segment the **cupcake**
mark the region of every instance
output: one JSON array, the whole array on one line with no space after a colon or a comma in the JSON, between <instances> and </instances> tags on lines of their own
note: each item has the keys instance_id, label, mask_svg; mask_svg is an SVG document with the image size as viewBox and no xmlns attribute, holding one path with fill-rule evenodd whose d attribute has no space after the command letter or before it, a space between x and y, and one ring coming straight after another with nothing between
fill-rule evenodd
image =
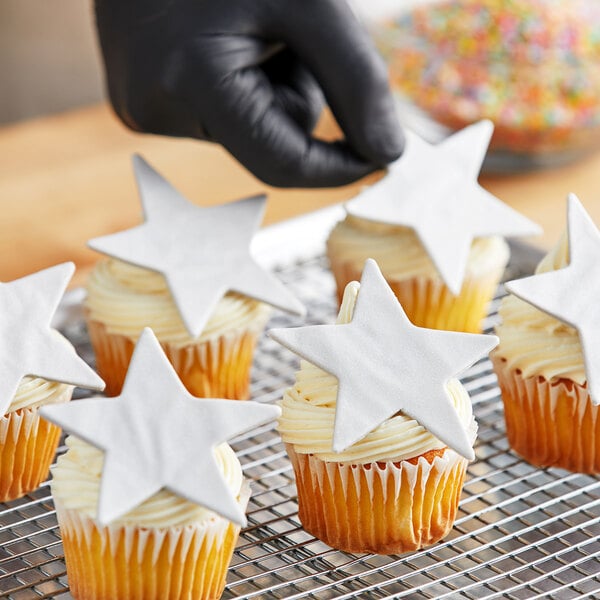
<instances>
[{"instance_id":1,"label":"cupcake","mask_svg":"<svg viewBox=\"0 0 600 600\"><path fill-rule=\"evenodd\" d=\"M360 284L352 281L346 288L336 325L271 331L273 337L303 357L294 385L284 393L278 427L294 469L298 494L299 518L305 529L332 547L351 552L396 554L424 548L444 538L453 526L468 462L474 458L472 447L477 433L469 395L454 375L465 368L496 343L495 337L436 331L415 327L410 323L373 261L368 261Z\"/></svg>"},{"instance_id":2,"label":"cupcake","mask_svg":"<svg viewBox=\"0 0 600 600\"><path fill-rule=\"evenodd\" d=\"M225 440L276 417L280 412L277 407L250 402L242 404L231 400L194 398L183 386L150 330L145 329L136 345L121 396L117 398L95 398L78 402L66 407L45 407L44 416L74 433L67 440L68 451L53 466L51 487L61 534L71 595L78 600L129 600L133 599L160 600L167 598L206 600L220 597L225 585L226 572L241 528L246 522L244 514L250 492L237 457Z\"/></svg>"},{"instance_id":3,"label":"cupcake","mask_svg":"<svg viewBox=\"0 0 600 600\"><path fill-rule=\"evenodd\" d=\"M74 385L102 390L103 382L77 355L69 342L50 326L50 321L74 269L72 264L66 263L8 283L0 283L0 368L2 375L0 386L0 503L14 500L36 489L46 478L59 441L60 429L42 418L39 413L40 406L69 402Z\"/></svg>"},{"instance_id":4,"label":"cupcake","mask_svg":"<svg viewBox=\"0 0 600 600\"><path fill-rule=\"evenodd\" d=\"M600 258L600 234L574 195L569 200L568 232L538 265L535 276L505 284L511 293L503 299L499 311L501 322L496 329L501 343L491 356L501 389L506 422L507 435L511 448L532 464L542 467L552 466L585 473L600 473L600 399L597 345L596 341L599 324L596 291L600 282L597 272L597 265Z\"/></svg>"},{"instance_id":5,"label":"cupcake","mask_svg":"<svg viewBox=\"0 0 600 600\"><path fill-rule=\"evenodd\" d=\"M171 362L188 390L196 396L246 399L249 394L250 371L256 342L270 314L270 305L303 315L303 307L276 278L255 263L248 250L251 239L261 220L265 201L265 197L254 197L214 207L202 208L189 203L140 157L134 157L134 163L146 219L144 224L129 230L89 241L91 247L108 255L109 259L99 262L90 276L85 304L89 334L95 352L97 369L107 383L106 393L113 396L120 392L133 348L142 329L147 326L154 330Z\"/></svg>"},{"instance_id":6,"label":"cupcake","mask_svg":"<svg viewBox=\"0 0 600 600\"><path fill-rule=\"evenodd\" d=\"M5 502L19 498L34 490L48 477L49 471L60 437L60 429L39 416L38 408L45 404L66 402L71 399L73 387L68 385L35 377L24 377L4 414L0 419L0 502Z\"/></svg>"},{"instance_id":7,"label":"cupcake","mask_svg":"<svg viewBox=\"0 0 600 600\"><path fill-rule=\"evenodd\" d=\"M539 231L537 226L502 203L478 185L476 180L493 128L490 122L482 121L455 134L435 147L407 130L407 147L402 157L390 166L387 175L347 204L347 217L335 226L327 240L327 253L336 282L339 300L347 283L360 277L361 268L368 257L378 262L386 279L413 323L423 327L479 333L489 305L509 259L509 248L501 235L530 235Z\"/></svg>"},{"instance_id":8,"label":"cupcake","mask_svg":"<svg viewBox=\"0 0 600 600\"><path fill-rule=\"evenodd\" d=\"M96 520L97 502L104 459L102 451L70 435L66 441L68 449L53 468L52 493L59 523L71 594L78 600L106 599L114 600L183 598L196 599L220 598L225 585L226 574L240 530L238 525L195 503L186 500L166 490L162 490L108 525L102 525ZM214 458L241 510L245 510L250 494L248 483L244 481L239 461L227 443L215 448Z\"/></svg>"}]
</instances>

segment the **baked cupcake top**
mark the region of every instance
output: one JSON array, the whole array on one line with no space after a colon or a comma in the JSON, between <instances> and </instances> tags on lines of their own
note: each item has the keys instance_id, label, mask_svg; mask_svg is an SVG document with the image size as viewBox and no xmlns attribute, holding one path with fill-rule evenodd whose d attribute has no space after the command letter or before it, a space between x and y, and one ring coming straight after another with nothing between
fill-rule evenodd
<instances>
[{"instance_id":1,"label":"baked cupcake top","mask_svg":"<svg viewBox=\"0 0 600 600\"><path fill-rule=\"evenodd\" d=\"M529 356L521 368L528 373L532 372L531 362L537 348L543 343L545 347L540 361L538 349L537 367L551 378L567 377L579 383L586 383L593 404L600 404L600 339L597 334L600 329L600 306L597 300L600 293L600 232L575 195L571 194L568 199L568 253L563 244L544 262L536 275L506 283L507 290L540 311L526 309L525 317L518 318L522 307L518 304L510 311L504 311L504 317L508 319L508 339L509 357L516 349L510 326L517 314L517 322L523 324L525 342L521 353ZM545 340L539 335L540 325L545 328ZM502 356L505 351L505 332L502 345ZM584 378L580 370L581 359L584 367ZM554 266L562 267L555 270L550 270ZM543 310L543 317L537 314Z\"/></svg>"},{"instance_id":2,"label":"baked cupcake top","mask_svg":"<svg viewBox=\"0 0 600 600\"><path fill-rule=\"evenodd\" d=\"M58 458L56 464L52 469L53 478L51 483L53 497L66 509L75 510L93 519L97 516L102 473L104 465L104 452L74 436L68 436L66 440L67 452ZM181 527L190 524L200 524L216 518L215 513L201 505L190 501L166 489L162 489L110 523L115 526L130 525L151 528ZM240 463L230 446L224 443L214 448L214 459L228 491L238 502L243 486L243 476Z\"/></svg>"},{"instance_id":3,"label":"baked cupcake top","mask_svg":"<svg viewBox=\"0 0 600 600\"><path fill-rule=\"evenodd\" d=\"M156 272L131 265L115 259L108 259L97 264L91 274L87 286L88 294L84 304L91 319L102 322L109 333L123 335L135 340L145 326L151 327L161 341L177 346L189 344L192 339L183 322L164 277ZM230 292L223 296L213 310L197 341L216 339L225 333L241 329L246 330L255 328L260 332L272 310L268 305L242 295Z\"/></svg>"},{"instance_id":4,"label":"baked cupcake top","mask_svg":"<svg viewBox=\"0 0 600 600\"><path fill-rule=\"evenodd\" d=\"M296 452L303 454L314 454L324 461L360 464L382 461L395 461L406 460L433 450L444 448L445 444L438 439L417 421L399 411L358 441L341 452L332 452L333 435L338 387L337 378L303 359L295 378L295 384L285 391L281 404L282 414L278 422L278 429L284 442L293 444ZM447 381L446 391L463 427L467 432L471 443L475 441L476 427L469 396L459 381L453 378ZM338 325L351 322L360 286L359 282L351 282L346 288L337 321Z\"/></svg>"},{"instance_id":5,"label":"baked cupcake top","mask_svg":"<svg viewBox=\"0 0 600 600\"><path fill-rule=\"evenodd\" d=\"M333 259L337 258L350 263L359 271L368 257L376 260L387 279L404 279L421 276L437 280L441 278L434 264L412 228L375 222L347 215L345 219L336 224L327 241L328 255ZM475 278L496 269L498 265L504 266L509 260L509 246L500 236L479 237L473 240L469 253L464 278Z\"/></svg>"},{"instance_id":6,"label":"baked cupcake top","mask_svg":"<svg viewBox=\"0 0 600 600\"><path fill-rule=\"evenodd\" d=\"M346 204L348 213L360 219L390 225L410 227L415 233L443 281L455 296L460 292L466 271L472 244L475 238L495 236L520 236L537 234L541 230L538 226L503 203L479 185L477 179L494 128L490 121L481 121L455 133L439 144L433 146L410 131L406 131L406 147L402 156L389 166L387 175Z\"/></svg>"},{"instance_id":7,"label":"baked cupcake top","mask_svg":"<svg viewBox=\"0 0 600 600\"><path fill-rule=\"evenodd\" d=\"M306 453L310 446L321 455L347 453L359 462L419 454L427 448L433 449L448 446L466 458L473 459L473 429L472 414L463 390L454 377L497 344L496 337L421 328L411 324L374 260L367 260L359 287L351 283L337 324L273 330L269 332L272 337L316 366L303 365L296 386L287 392L283 402L284 414L280 422L283 439ZM407 440L391 440L393 433L406 432Z\"/></svg>"},{"instance_id":8,"label":"baked cupcake top","mask_svg":"<svg viewBox=\"0 0 600 600\"><path fill-rule=\"evenodd\" d=\"M211 511L242 526L247 522L240 501L241 473L237 459L225 444L226 440L275 418L281 413L279 407L251 402L195 398L184 387L151 330L146 327L136 344L121 395L115 398L92 398L62 405L44 406L39 410L45 418L65 428L82 441L71 441L69 450L56 467L57 498L71 508L77 508L95 517L101 525L115 522L159 527L212 518Z\"/></svg>"},{"instance_id":9,"label":"baked cupcake top","mask_svg":"<svg viewBox=\"0 0 600 600\"><path fill-rule=\"evenodd\" d=\"M0 283L0 382L0 415L41 403L42 399L40 392L56 386L56 394L61 395L64 390L61 386L39 382L32 383L31 376L49 381L101 390L105 387L104 382L76 353L72 345L56 330L51 327L51 322L74 270L73 263L64 263L8 283Z\"/></svg>"},{"instance_id":10,"label":"baked cupcake top","mask_svg":"<svg viewBox=\"0 0 600 600\"><path fill-rule=\"evenodd\" d=\"M43 404L58 403L70 398L72 386L58 382L50 381L36 377L24 376L6 412L6 414L20 410L37 408Z\"/></svg>"},{"instance_id":11,"label":"baked cupcake top","mask_svg":"<svg viewBox=\"0 0 600 600\"><path fill-rule=\"evenodd\" d=\"M170 292L183 324L191 337L196 338L201 334L219 302L227 292L234 292L296 314L304 314L305 308L271 273L257 264L250 254L251 241L262 220L266 196L257 196L220 205L203 208L188 201L140 157L135 156L134 163L145 219L143 224L128 230L90 240L90 247L127 263L159 273L164 279L164 285Z\"/></svg>"},{"instance_id":12,"label":"baked cupcake top","mask_svg":"<svg viewBox=\"0 0 600 600\"><path fill-rule=\"evenodd\" d=\"M582 349L577 330L516 296L509 294L502 299L498 312L502 322L496 326L496 332L501 342L495 352L505 359L509 368L520 370L524 377L541 375L548 381L561 378L571 379L582 386L586 380ZM565 232L556 245L542 260L534 273L540 274L564 268L569 264L568 238Z\"/></svg>"}]
</instances>

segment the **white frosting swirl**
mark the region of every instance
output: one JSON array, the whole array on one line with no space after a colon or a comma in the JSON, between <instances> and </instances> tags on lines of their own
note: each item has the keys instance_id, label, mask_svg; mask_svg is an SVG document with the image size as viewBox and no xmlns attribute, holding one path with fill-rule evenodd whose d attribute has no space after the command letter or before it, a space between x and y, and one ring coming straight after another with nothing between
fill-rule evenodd
<instances>
[{"instance_id":1,"label":"white frosting swirl","mask_svg":"<svg viewBox=\"0 0 600 600\"><path fill-rule=\"evenodd\" d=\"M412 228L374 222L348 215L345 219L337 224L332 231L327 242L327 251L332 262L338 261L352 264L357 271L361 272L367 258L376 259L386 279L406 279L418 276L441 280L437 270L416 234ZM507 243L500 237L494 236L485 238L478 238L473 241L467 265L465 276L475 278L506 265L509 257L509 249Z\"/></svg>"},{"instance_id":2,"label":"white frosting swirl","mask_svg":"<svg viewBox=\"0 0 600 600\"><path fill-rule=\"evenodd\" d=\"M499 312L502 322L496 328L500 343L495 353L507 361L507 366L514 370L520 370L524 377L541 375L547 380L567 378L583 386L586 380L583 356L578 333L575 329L513 295L508 295L502 300ZM536 270L537 274L559 269L569 264L568 247L568 238L565 232L556 245L539 264Z\"/></svg>"},{"instance_id":3,"label":"white frosting swirl","mask_svg":"<svg viewBox=\"0 0 600 600\"><path fill-rule=\"evenodd\" d=\"M22 379L15 395L10 404L6 414L27 408L32 409L47 404L58 403L68 401L72 395L73 386L53 381L48 381L39 377L25 376Z\"/></svg>"},{"instance_id":4,"label":"white frosting swirl","mask_svg":"<svg viewBox=\"0 0 600 600\"><path fill-rule=\"evenodd\" d=\"M397 461L411 459L432 450L441 449L446 446L415 420L399 412L343 452L335 453L332 449L332 442L338 385L337 378L306 361L302 361L293 386L285 391L281 404L282 414L278 423L278 429L284 442L292 444L297 453L314 454L324 461L363 464L378 461ZM447 385L448 394L458 413L461 422L474 441L476 433L476 425L473 417L470 399L465 389L457 379L451 379ZM348 323L351 319L360 284L352 282L346 288L337 323Z\"/></svg>"},{"instance_id":5,"label":"white frosting swirl","mask_svg":"<svg viewBox=\"0 0 600 600\"><path fill-rule=\"evenodd\" d=\"M97 506L104 454L101 450L73 436L66 438L67 452L59 457L52 471L53 479L51 483L52 494L64 508L75 510L95 520L97 513ZM197 504L191 502L163 489L115 521L110 524L115 526L128 525L151 528L179 527L194 523L198 524L216 518L215 513ZM224 443L215 448L214 454L219 468L223 474L227 485L234 495L238 497L242 488L243 476L240 463L235 454L228 444ZM203 456L196 459L203 460Z\"/></svg>"},{"instance_id":6,"label":"white frosting swirl","mask_svg":"<svg viewBox=\"0 0 600 600\"><path fill-rule=\"evenodd\" d=\"M200 336L194 340L186 330L164 278L161 274L114 259L109 259L98 263L92 272L87 287L87 297L85 303L90 319L103 323L109 333L120 334L135 340L145 326L151 327L160 340L176 346L183 346L220 337L223 333L239 330L261 331L270 313L270 308L265 304L236 293L228 293L218 303Z\"/></svg>"}]
</instances>

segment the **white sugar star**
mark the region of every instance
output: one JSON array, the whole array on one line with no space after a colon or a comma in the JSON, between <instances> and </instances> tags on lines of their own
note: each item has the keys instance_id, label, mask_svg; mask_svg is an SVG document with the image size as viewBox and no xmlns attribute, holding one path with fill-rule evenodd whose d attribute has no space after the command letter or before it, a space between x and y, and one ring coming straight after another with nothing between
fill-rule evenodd
<instances>
[{"instance_id":1,"label":"white sugar star","mask_svg":"<svg viewBox=\"0 0 600 600\"><path fill-rule=\"evenodd\" d=\"M152 331L146 327L136 345L121 395L115 398L96 398L59 405L45 406L42 411L44 417L105 452L105 458L98 505L98 520L105 524L121 516L163 488L211 510L243 526L247 523L244 514L227 486L215 460L213 450L219 444L241 433L279 417L280 409L276 406L220 399L198 399L189 394L172 368Z\"/></svg>"},{"instance_id":2,"label":"white sugar star","mask_svg":"<svg viewBox=\"0 0 600 600\"><path fill-rule=\"evenodd\" d=\"M512 281L504 284L508 291L543 311L573 327L578 331L583 352L588 389L593 404L600 405L600 301L600 232L574 193L568 196L567 216L568 222L569 265L564 268Z\"/></svg>"},{"instance_id":3,"label":"white sugar star","mask_svg":"<svg viewBox=\"0 0 600 600\"><path fill-rule=\"evenodd\" d=\"M243 199L219 206L199 207L186 200L178 191L139 156L135 156L133 160L146 221L141 225L125 231L90 240L89 247L135 265L160 272L165 278L186 328L193 337L199 336L218 301L230 290L267 303L286 311L303 315L305 310L301 303L270 273L258 265L251 256L249 250L251 241L262 220L266 199L264 195Z\"/></svg>"},{"instance_id":4,"label":"white sugar star","mask_svg":"<svg viewBox=\"0 0 600 600\"><path fill-rule=\"evenodd\" d=\"M323 325L271 330L270 336L315 365L337 377L338 389L332 450L340 452L359 440L400 410L417 421L439 439L468 459L474 459L471 443L445 388L446 381L468 367L497 344L496 336L462 333L420 328L411 323L373 260L369 259L365 265L352 320L349 324Z\"/></svg>"},{"instance_id":5,"label":"white sugar star","mask_svg":"<svg viewBox=\"0 0 600 600\"><path fill-rule=\"evenodd\" d=\"M491 121L481 121L456 133L437 145L431 145L410 131L406 131L406 149L401 158L391 165L385 177L347 203L346 208L351 215L374 221L413 228L442 278L453 294L459 294L462 285L473 238L495 235L510 236L523 236L540 234L541 228L503 203L479 185L477 179L493 129Z\"/></svg>"},{"instance_id":6,"label":"white sugar star","mask_svg":"<svg viewBox=\"0 0 600 600\"><path fill-rule=\"evenodd\" d=\"M50 324L75 268L73 263L63 263L11 282L0 283L0 415L5 414L24 376L28 375L98 390L104 389L104 382L75 352L72 346Z\"/></svg>"}]
</instances>

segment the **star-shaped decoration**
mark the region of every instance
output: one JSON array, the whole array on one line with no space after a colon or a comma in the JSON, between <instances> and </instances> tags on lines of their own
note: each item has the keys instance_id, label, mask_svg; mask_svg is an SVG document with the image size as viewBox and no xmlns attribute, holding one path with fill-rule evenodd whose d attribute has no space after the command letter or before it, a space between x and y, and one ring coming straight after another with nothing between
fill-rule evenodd
<instances>
[{"instance_id":1,"label":"star-shaped decoration","mask_svg":"<svg viewBox=\"0 0 600 600\"><path fill-rule=\"evenodd\" d=\"M244 514L226 483L214 457L214 448L234 436L277 418L281 411L278 406L232 400L195 398L186 390L165 355L151 329L145 328L137 342L121 395L115 398L94 398L61 405L44 406L42 412L43 416L78 437L104 451L104 464L98 503L98 521L106 524L123 515L163 488L190 501L201 505L243 526L247 523Z\"/></svg>"},{"instance_id":2,"label":"star-shaped decoration","mask_svg":"<svg viewBox=\"0 0 600 600\"><path fill-rule=\"evenodd\" d=\"M493 130L493 124L486 120L464 128L437 145L429 144L411 131L406 131L406 147L403 156L390 166L387 175L345 205L349 214L368 220L413 228L447 287L456 295L460 292L466 270L470 249L474 238L496 235L509 236L527 236L541 233L539 226L513 210L479 185L477 179Z\"/></svg>"},{"instance_id":3,"label":"star-shaped decoration","mask_svg":"<svg viewBox=\"0 0 600 600\"><path fill-rule=\"evenodd\" d=\"M213 310L221 298L230 290L264 302L286 311L301 315L305 314L304 307L277 278L256 263L250 253L250 243L262 220L266 199L264 195L251 197L217 206L199 207L188 201L167 181L139 156L134 156L133 161L145 217L143 224L128 230L90 240L88 244L91 248L129 263L161 273L165 278L186 329L193 338L200 335Z\"/></svg>"},{"instance_id":4,"label":"star-shaped decoration","mask_svg":"<svg viewBox=\"0 0 600 600\"><path fill-rule=\"evenodd\" d=\"M511 293L544 312L573 327L578 331L583 353L587 383L592 403L596 405L600 404L600 301L600 232L578 199L574 194L569 194L567 210L569 255L569 265L561 269L543 273L506 283L505 287Z\"/></svg>"},{"instance_id":5,"label":"star-shaped decoration","mask_svg":"<svg viewBox=\"0 0 600 600\"><path fill-rule=\"evenodd\" d=\"M0 415L5 414L24 376L35 376L45 379L97 390L104 390L104 382L75 352L70 343L56 330L51 327L51 322L66 288L75 270L74 263L64 263L10 282L0 283Z\"/></svg>"},{"instance_id":6,"label":"star-shaped decoration","mask_svg":"<svg viewBox=\"0 0 600 600\"><path fill-rule=\"evenodd\" d=\"M474 459L471 443L445 388L447 381L470 366L497 344L498 339L494 336L425 329L412 324L373 260L366 262L352 319L349 324L321 325L272 330L268 333L280 343L338 379L338 387L332 449L341 453L399 411L413 418L440 440L468 459Z\"/></svg>"}]
</instances>

